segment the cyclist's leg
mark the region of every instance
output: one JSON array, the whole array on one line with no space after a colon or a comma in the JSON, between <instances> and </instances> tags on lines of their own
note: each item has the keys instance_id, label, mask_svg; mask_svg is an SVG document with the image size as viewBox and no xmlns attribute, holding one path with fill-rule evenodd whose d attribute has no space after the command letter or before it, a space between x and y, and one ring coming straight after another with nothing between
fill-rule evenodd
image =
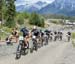
<instances>
[{"instance_id":1,"label":"cyclist's leg","mask_svg":"<svg viewBox=\"0 0 75 64\"><path fill-rule=\"evenodd\" d=\"M20 42L19 41L19 36L16 36L16 43Z\"/></svg>"},{"instance_id":2,"label":"cyclist's leg","mask_svg":"<svg viewBox=\"0 0 75 64\"><path fill-rule=\"evenodd\" d=\"M24 39L26 46L28 47L29 40L27 35Z\"/></svg>"}]
</instances>

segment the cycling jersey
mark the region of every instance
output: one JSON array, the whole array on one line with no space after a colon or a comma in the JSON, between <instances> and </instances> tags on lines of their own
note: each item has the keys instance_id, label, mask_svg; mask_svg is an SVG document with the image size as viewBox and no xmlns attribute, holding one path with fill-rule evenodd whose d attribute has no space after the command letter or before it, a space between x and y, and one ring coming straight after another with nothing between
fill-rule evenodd
<instances>
[{"instance_id":1,"label":"cycling jersey","mask_svg":"<svg viewBox=\"0 0 75 64\"><path fill-rule=\"evenodd\" d=\"M32 31L33 35L38 36L39 36L39 30L37 29L33 29Z\"/></svg>"},{"instance_id":2,"label":"cycling jersey","mask_svg":"<svg viewBox=\"0 0 75 64\"><path fill-rule=\"evenodd\" d=\"M29 35L29 30L25 28L22 28L21 31L23 33L23 37L25 37Z\"/></svg>"},{"instance_id":3,"label":"cycling jersey","mask_svg":"<svg viewBox=\"0 0 75 64\"><path fill-rule=\"evenodd\" d=\"M69 35L71 35L71 32L66 33Z\"/></svg>"}]
</instances>

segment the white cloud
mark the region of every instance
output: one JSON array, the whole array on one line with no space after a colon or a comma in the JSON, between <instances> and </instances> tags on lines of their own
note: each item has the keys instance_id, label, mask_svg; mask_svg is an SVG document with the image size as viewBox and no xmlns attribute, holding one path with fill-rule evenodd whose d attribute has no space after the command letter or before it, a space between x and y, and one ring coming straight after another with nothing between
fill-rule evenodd
<instances>
[{"instance_id":1,"label":"white cloud","mask_svg":"<svg viewBox=\"0 0 75 64\"><path fill-rule=\"evenodd\" d=\"M50 3L55 0L17 0L15 4L17 5L15 6L21 5L25 5L26 4L30 5L39 1L48 2L46 3Z\"/></svg>"}]
</instances>

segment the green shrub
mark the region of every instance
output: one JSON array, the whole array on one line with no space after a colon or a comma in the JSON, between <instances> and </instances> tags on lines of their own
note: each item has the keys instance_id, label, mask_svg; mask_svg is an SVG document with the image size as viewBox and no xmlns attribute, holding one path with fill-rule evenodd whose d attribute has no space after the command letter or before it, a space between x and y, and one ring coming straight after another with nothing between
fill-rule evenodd
<instances>
[{"instance_id":1,"label":"green shrub","mask_svg":"<svg viewBox=\"0 0 75 64\"><path fill-rule=\"evenodd\" d=\"M24 17L22 13L18 13L20 14L17 14L16 19L17 23L20 25L24 24Z\"/></svg>"},{"instance_id":2,"label":"green shrub","mask_svg":"<svg viewBox=\"0 0 75 64\"><path fill-rule=\"evenodd\" d=\"M55 24L58 24L58 21L52 20L51 22Z\"/></svg>"},{"instance_id":3,"label":"green shrub","mask_svg":"<svg viewBox=\"0 0 75 64\"><path fill-rule=\"evenodd\" d=\"M39 26L40 27L44 27L45 23L44 22L44 18L43 18L39 15L36 13L32 13L29 19L29 23L33 25Z\"/></svg>"},{"instance_id":4,"label":"green shrub","mask_svg":"<svg viewBox=\"0 0 75 64\"><path fill-rule=\"evenodd\" d=\"M75 39L75 32L73 32L72 35L72 39Z\"/></svg>"},{"instance_id":5,"label":"green shrub","mask_svg":"<svg viewBox=\"0 0 75 64\"><path fill-rule=\"evenodd\" d=\"M15 27L16 26L16 22L13 20L12 19L8 19L5 23L5 27L6 26L9 28Z\"/></svg>"},{"instance_id":6,"label":"green shrub","mask_svg":"<svg viewBox=\"0 0 75 64\"><path fill-rule=\"evenodd\" d=\"M28 19L30 15L29 13L25 12L23 12L23 17L26 19Z\"/></svg>"},{"instance_id":7,"label":"green shrub","mask_svg":"<svg viewBox=\"0 0 75 64\"><path fill-rule=\"evenodd\" d=\"M1 39L3 40L9 35L10 35L12 30L10 29L12 28L5 27L0 28L4 31L2 32L1 30L0 35Z\"/></svg>"},{"instance_id":8,"label":"green shrub","mask_svg":"<svg viewBox=\"0 0 75 64\"><path fill-rule=\"evenodd\" d=\"M40 23L41 27L44 27L45 24L44 19L45 18L40 18Z\"/></svg>"},{"instance_id":9,"label":"green shrub","mask_svg":"<svg viewBox=\"0 0 75 64\"><path fill-rule=\"evenodd\" d=\"M4 31L9 33L13 30L12 29L7 27L3 27L2 30L4 30Z\"/></svg>"},{"instance_id":10,"label":"green shrub","mask_svg":"<svg viewBox=\"0 0 75 64\"><path fill-rule=\"evenodd\" d=\"M17 21L19 25L25 24L24 23L24 19L23 18L19 18Z\"/></svg>"}]
</instances>

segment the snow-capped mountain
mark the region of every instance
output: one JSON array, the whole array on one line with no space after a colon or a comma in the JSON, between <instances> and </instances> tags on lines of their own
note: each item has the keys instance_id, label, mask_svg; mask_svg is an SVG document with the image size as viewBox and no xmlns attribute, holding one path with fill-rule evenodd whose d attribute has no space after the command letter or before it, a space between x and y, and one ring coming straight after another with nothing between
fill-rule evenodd
<instances>
[{"instance_id":1,"label":"snow-capped mountain","mask_svg":"<svg viewBox=\"0 0 75 64\"><path fill-rule=\"evenodd\" d=\"M55 0L51 2L51 3L39 1L35 3L30 5L26 4L21 5L17 6L16 5L16 10L20 12L25 11L29 12L33 12L36 11L37 13L44 14L61 14L71 16L75 16L75 0Z\"/></svg>"},{"instance_id":2,"label":"snow-capped mountain","mask_svg":"<svg viewBox=\"0 0 75 64\"><path fill-rule=\"evenodd\" d=\"M49 4L46 2L39 1L35 3L30 5L25 4L17 6L16 7L16 11L22 12L23 11L31 12L40 10L41 8L46 6L47 5Z\"/></svg>"},{"instance_id":3,"label":"snow-capped mountain","mask_svg":"<svg viewBox=\"0 0 75 64\"><path fill-rule=\"evenodd\" d=\"M60 6L60 9L66 9L75 10L75 0L55 0L55 2L54 2L56 7L59 6Z\"/></svg>"},{"instance_id":4,"label":"snow-capped mountain","mask_svg":"<svg viewBox=\"0 0 75 64\"><path fill-rule=\"evenodd\" d=\"M38 13L45 14L62 14L71 16L75 16L75 0L55 0L54 2L41 9L42 10L38 11Z\"/></svg>"}]
</instances>

